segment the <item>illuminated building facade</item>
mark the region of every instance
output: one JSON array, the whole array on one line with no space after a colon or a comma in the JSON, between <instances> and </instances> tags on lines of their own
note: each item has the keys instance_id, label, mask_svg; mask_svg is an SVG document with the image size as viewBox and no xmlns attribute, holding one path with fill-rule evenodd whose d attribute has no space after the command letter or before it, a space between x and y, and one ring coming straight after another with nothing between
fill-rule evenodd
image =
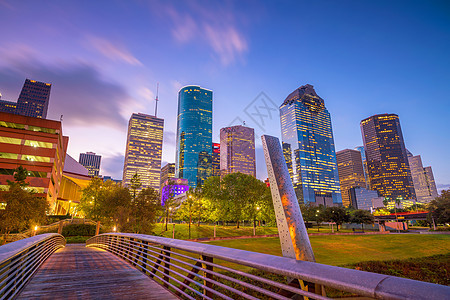
<instances>
[{"instance_id":1,"label":"illuminated building facade","mask_svg":"<svg viewBox=\"0 0 450 300\"><path fill-rule=\"evenodd\" d=\"M351 204L349 192L350 188L355 187L366 187L366 184L364 175L362 159L360 151L356 150L347 149L336 152L336 155L341 192L343 205L346 207L350 206Z\"/></svg>"},{"instance_id":2,"label":"illuminated building facade","mask_svg":"<svg viewBox=\"0 0 450 300\"><path fill-rule=\"evenodd\" d=\"M360 152L362 161L363 168L366 185L366 188L370 188L369 177L367 170L367 164L365 152L364 146L359 146L354 149Z\"/></svg>"},{"instance_id":3,"label":"illuminated building facade","mask_svg":"<svg viewBox=\"0 0 450 300\"><path fill-rule=\"evenodd\" d=\"M190 186L195 188L198 185L202 185L205 179L211 176L212 170L212 91L196 86L186 86L179 91L178 100L177 132L176 147L176 167L175 171L176 177L187 179Z\"/></svg>"},{"instance_id":4,"label":"illuminated building facade","mask_svg":"<svg viewBox=\"0 0 450 300\"><path fill-rule=\"evenodd\" d=\"M0 186L3 190L8 188L7 180L14 181L13 173L17 167L22 166L28 171L28 176L26 180L29 184L28 188L33 189L37 195L46 198L50 206L51 213L58 211L58 205L57 200L60 190L60 186L68 142L68 137L64 137L62 134L61 122L11 114L0 112Z\"/></svg>"},{"instance_id":5,"label":"illuminated building facade","mask_svg":"<svg viewBox=\"0 0 450 300\"><path fill-rule=\"evenodd\" d=\"M355 209L371 210L372 211L377 208L385 207L383 203L384 198L379 196L377 192L372 190L368 190L362 187L353 187L348 190L351 204Z\"/></svg>"},{"instance_id":6,"label":"illuminated building facade","mask_svg":"<svg viewBox=\"0 0 450 300\"><path fill-rule=\"evenodd\" d=\"M164 120L153 116L140 113L133 113L129 121L125 157L123 176L123 186L129 186L133 175L137 173L140 178L141 187L139 190L147 188L152 188L160 191L160 181L163 134Z\"/></svg>"},{"instance_id":7,"label":"illuminated building facade","mask_svg":"<svg viewBox=\"0 0 450 300\"><path fill-rule=\"evenodd\" d=\"M421 156L419 155L414 156L410 153L408 153L408 160L410 168L416 196L417 201L421 203L428 203L438 197L438 194L432 170L430 166L424 168L422 163Z\"/></svg>"},{"instance_id":8,"label":"illuminated building facade","mask_svg":"<svg viewBox=\"0 0 450 300\"><path fill-rule=\"evenodd\" d=\"M91 180L88 170L74 159L70 155L66 154L60 188L58 195L58 209L55 213L59 215L64 215L69 214L73 216L81 216L81 212L79 209L79 205L82 195L82 190L88 186Z\"/></svg>"},{"instance_id":9,"label":"illuminated building facade","mask_svg":"<svg viewBox=\"0 0 450 300\"><path fill-rule=\"evenodd\" d=\"M51 84L37 81L29 79L26 79L18 99L17 103L8 101L0 100L0 111L3 112L12 113L31 117L44 118L46 120L51 87Z\"/></svg>"},{"instance_id":10,"label":"illuminated building facade","mask_svg":"<svg viewBox=\"0 0 450 300\"><path fill-rule=\"evenodd\" d=\"M220 143L213 143L212 146L213 147L212 154L212 176L220 176L221 173L220 168Z\"/></svg>"},{"instance_id":11,"label":"illuminated building facade","mask_svg":"<svg viewBox=\"0 0 450 300\"><path fill-rule=\"evenodd\" d=\"M187 179L173 178L169 178L162 183L161 201L161 205L164 206L167 199L172 198L178 195L185 193L190 190L189 189L188 181Z\"/></svg>"},{"instance_id":12,"label":"illuminated building facade","mask_svg":"<svg viewBox=\"0 0 450 300\"><path fill-rule=\"evenodd\" d=\"M228 174L238 172L256 177L255 156L255 144L254 129L240 125L227 127L220 129L220 167L222 171L222 174Z\"/></svg>"},{"instance_id":13,"label":"illuminated building facade","mask_svg":"<svg viewBox=\"0 0 450 300\"><path fill-rule=\"evenodd\" d=\"M340 189L334 142L330 115L325 107L323 99L318 96L312 85L305 85L297 89L289 95L280 107L280 112L283 152L297 197L300 203L306 203L341 205L342 201Z\"/></svg>"},{"instance_id":14,"label":"illuminated building facade","mask_svg":"<svg viewBox=\"0 0 450 300\"><path fill-rule=\"evenodd\" d=\"M360 125L363 139L370 183L370 188L377 191L379 195L386 198L394 199L402 197L404 200L416 198L409 165L399 120L397 114L383 114L372 116L361 121Z\"/></svg>"},{"instance_id":15,"label":"illuminated building facade","mask_svg":"<svg viewBox=\"0 0 450 300\"><path fill-rule=\"evenodd\" d=\"M161 188L163 184L163 183L167 181L167 179L176 177L175 176L175 163L166 163L161 169L161 174L160 178Z\"/></svg>"},{"instance_id":16,"label":"illuminated building facade","mask_svg":"<svg viewBox=\"0 0 450 300\"><path fill-rule=\"evenodd\" d=\"M101 156L97 155L93 152L88 152L84 153L80 153L79 159L79 163L87 169L89 173L89 176L95 177L99 176L100 167L101 161Z\"/></svg>"}]
</instances>

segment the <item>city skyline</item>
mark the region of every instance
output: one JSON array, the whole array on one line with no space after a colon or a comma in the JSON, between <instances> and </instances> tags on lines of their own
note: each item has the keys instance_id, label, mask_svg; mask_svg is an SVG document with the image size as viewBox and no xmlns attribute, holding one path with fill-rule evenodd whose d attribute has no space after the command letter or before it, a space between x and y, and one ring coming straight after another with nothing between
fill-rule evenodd
<instances>
[{"instance_id":1,"label":"city skyline","mask_svg":"<svg viewBox=\"0 0 450 300\"><path fill-rule=\"evenodd\" d=\"M396 113L401 119L406 148L422 156L424 166L432 165L438 191L449 185L450 167L444 150L450 145L445 121L450 109L446 101L449 90L445 83L450 79L447 68L450 43L446 37L449 33L448 7L438 0L427 5L402 1L367 3L351 2L339 4L322 1L311 4L286 3L276 8L270 3L256 4L231 2L227 4L192 2L177 5L173 2L144 4L131 1L126 4L109 4L106 16L97 16L92 9L103 7L102 1L89 4L76 2L61 4L1 1L0 23L10 30L3 32L5 44L0 47L0 92L5 100L17 99L25 78L52 83L48 118L58 121L63 114L63 130L70 138L68 153L75 157L89 149L103 156L101 174L120 179L124 158L123 144L126 140L126 121L133 112L153 113L157 81L160 85L158 116L166 120L163 162L174 162L176 117L173 111L179 87L189 84L198 84L214 91L213 142L217 142L220 128L238 124L242 120L255 129L258 179L265 179L267 175L261 149L260 135L264 133L279 136L278 115L262 124L246 109L262 91L278 106L288 92L308 82L319 88L332 116L336 151L362 145L358 123L369 116L382 113ZM295 13L299 8L309 10L311 20L320 15L324 22L311 27L306 20L300 20ZM113 16L123 11L124 26L119 29ZM306 40L319 46L295 51ZM423 32L423 43L417 44L415 36ZM29 33L29 27L37 28L42 34ZM44 16L38 20L31 18L37 12ZM158 48L152 42L142 44L142 40L157 41ZM334 48L332 57L324 49ZM396 12L396 18L388 17L389 12ZM427 87L425 92L419 91L418 86ZM272 41L268 43L266 34L270 34Z\"/></svg>"}]
</instances>

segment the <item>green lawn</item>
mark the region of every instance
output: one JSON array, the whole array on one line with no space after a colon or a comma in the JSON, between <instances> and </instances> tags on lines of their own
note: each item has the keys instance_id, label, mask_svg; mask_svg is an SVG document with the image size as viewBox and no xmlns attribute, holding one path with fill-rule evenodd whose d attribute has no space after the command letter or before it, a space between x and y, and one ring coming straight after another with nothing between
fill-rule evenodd
<instances>
[{"instance_id":1,"label":"green lawn","mask_svg":"<svg viewBox=\"0 0 450 300\"><path fill-rule=\"evenodd\" d=\"M253 227L249 226L240 226L239 229L234 226L216 226L216 237L250 236L253 235ZM203 225L198 226L195 224L191 224L191 239L204 238L212 238L214 235L214 226L208 225ZM156 235L172 238L172 232L173 224L168 223L168 230L165 232L165 224L161 223L156 223L154 229ZM188 228L188 224L175 224L175 239L189 239ZM276 227L257 226L256 231L256 235L264 235L277 234L278 231ZM308 230L308 233L332 233L331 227L327 226L321 226L318 231L317 227ZM338 232L353 232L349 229L342 229ZM335 227L333 232L337 232ZM370 229L371 225L366 227Z\"/></svg>"},{"instance_id":2,"label":"green lawn","mask_svg":"<svg viewBox=\"0 0 450 300\"><path fill-rule=\"evenodd\" d=\"M450 235L391 234L386 235L348 236L349 235L339 236L328 235L326 236L310 236L311 242L317 263L340 266L340 265L351 264L363 261L376 261L398 259L415 258L448 253L450 248ZM208 242L209 244L263 253L281 256L281 250L278 238L255 238L253 239L245 239L214 241Z\"/></svg>"},{"instance_id":3,"label":"green lawn","mask_svg":"<svg viewBox=\"0 0 450 300\"><path fill-rule=\"evenodd\" d=\"M253 227L246 226L242 226L241 225L239 229L234 226L216 226L216 237L250 236L253 235ZM191 224L191 239L204 238L212 238L214 235L214 226L207 225L203 225L198 226L195 224ZM189 233L188 224L175 224L175 239L189 239ZM158 235L163 235L161 236L172 238L172 232L173 224L168 224L168 231L165 231L165 224L161 223L157 223L153 231ZM257 227L256 232L257 235L277 234L278 232L276 227Z\"/></svg>"}]
</instances>

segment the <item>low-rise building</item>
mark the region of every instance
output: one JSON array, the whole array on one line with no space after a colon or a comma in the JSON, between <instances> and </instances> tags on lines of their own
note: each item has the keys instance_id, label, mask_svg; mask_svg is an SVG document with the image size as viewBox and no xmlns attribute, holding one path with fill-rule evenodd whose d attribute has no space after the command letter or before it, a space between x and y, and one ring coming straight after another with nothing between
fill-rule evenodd
<instances>
[{"instance_id":1,"label":"low-rise building","mask_svg":"<svg viewBox=\"0 0 450 300\"><path fill-rule=\"evenodd\" d=\"M28 171L28 176L26 182L29 182L29 188L33 189L38 195L46 198L50 206L50 213L57 212L57 200L60 190L60 186L68 142L68 137L63 136L61 122L57 121L0 112L0 187L4 190L8 188L7 180L14 181L14 171L17 167L22 166Z\"/></svg>"}]
</instances>

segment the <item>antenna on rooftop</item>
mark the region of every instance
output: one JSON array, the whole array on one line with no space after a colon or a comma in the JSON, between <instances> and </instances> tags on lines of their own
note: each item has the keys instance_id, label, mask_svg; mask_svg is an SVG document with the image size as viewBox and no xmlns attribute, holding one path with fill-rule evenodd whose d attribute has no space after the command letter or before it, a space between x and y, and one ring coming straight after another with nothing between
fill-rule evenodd
<instances>
[{"instance_id":1,"label":"antenna on rooftop","mask_svg":"<svg viewBox=\"0 0 450 300\"><path fill-rule=\"evenodd\" d=\"M155 101L156 102L155 107L155 117L157 117L157 112L158 100L159 102L158 97L159 87L159 83L157 83L157 91Z\"/></svg>"},{"instance_id":2,"label":"antenna on rooftop","mask_svg":"<svg viewBox=\"0 0 450 300\"><path fill-rule=\"evenodd\" d=\"M60 122L64 121L63 120L63 115L60 115Z\"/></svg>"}]
</instances>

